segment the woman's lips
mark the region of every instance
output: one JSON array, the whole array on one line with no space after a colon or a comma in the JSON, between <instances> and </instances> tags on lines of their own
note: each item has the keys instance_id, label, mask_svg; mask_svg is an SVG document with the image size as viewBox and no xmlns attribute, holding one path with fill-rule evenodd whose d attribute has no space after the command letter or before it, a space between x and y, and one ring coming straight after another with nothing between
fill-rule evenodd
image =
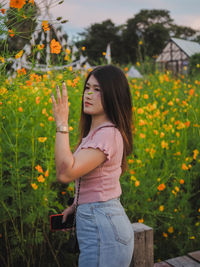
<instances>
[{"instance_id":1,"label":"woman's lips","mask_svg":"<svg viewBox=\"0 0 200 267\"><path fill-rule=\"evenodd\" d=\"M85 106L88 106L93 105L91 103L87 102L84 103Z\"/></svg>"}]
</instances>

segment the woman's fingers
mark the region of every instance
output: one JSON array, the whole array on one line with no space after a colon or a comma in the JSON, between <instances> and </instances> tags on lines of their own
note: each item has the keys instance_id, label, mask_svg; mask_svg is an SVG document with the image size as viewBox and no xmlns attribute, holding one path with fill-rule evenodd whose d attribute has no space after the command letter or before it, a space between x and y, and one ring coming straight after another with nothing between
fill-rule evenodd
<instances>
[{"instance_id":1,"label":"woman's fingers","mask_svg":"<svg viewBox=\"0 0 200 267\"><path fill-rule=\"evenodd\" d=\"M57 84L56 88L57 94L57 99L58 105L61 101L61 95L59 86Z\"/></svg>"},{"instance_id":2,"label":"woman's fingers","mask_svg":"<svg viewBox=\"0 0 200 267\"><path fill-rule=\"evenodd\" d=\"M53 92L51 92L51 97L53 105L54 107L56 103L56 102L55 98L53 94Z\"/></svg>"},{"instance_id":3,"label":"woman's fingers","mask_svg":"<svg viewBox=\"0 0 200 267\"><path fill-rule=\"evenodd\" d=\"M67 106L68 104L68 98L67 89L65 84L63 81L62 88L62 98L64 105L66 103Z\"/></svg>"}]
</instances>

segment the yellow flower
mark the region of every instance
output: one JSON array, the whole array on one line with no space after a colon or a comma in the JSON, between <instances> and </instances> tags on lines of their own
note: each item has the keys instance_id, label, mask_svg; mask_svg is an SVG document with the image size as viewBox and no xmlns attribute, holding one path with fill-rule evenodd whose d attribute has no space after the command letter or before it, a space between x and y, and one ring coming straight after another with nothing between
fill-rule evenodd
<instances>
[{"instance_id":1,"label":"yellow flower","mask_svg":"<svg viewBox=\"0 0 200 267\"><path fill-rule=\"evenodd\" d=\"M0 55L0 60L3 64L5 61L5 59L1 56Z\"/></svg>"},{"instance_id":2,"label":"yellow flower","mask_svg":"<svg viewBox=\"0 0 200 267\"><path fill-rule=\"evenodd\" d=\"M160 134L160 138L163 138L165 135L162 131Z\"/></svg>"},{"instance_id":3,"label":"yellow flower","mask_svg":"<svg viewBox=\"0 0 200 267\"><path fill-rule=\"evenodd\" d=\"M45 177L44 179L43 175L41 175L37 178L38 182L44 183L43 182L45 181Z\"/></svg>"},{"instance_id":4,"label":"yellow flower","mask_svg":"<svg viewBox=\"0 0 200 267\"><path fill-rule=\"evenodd\" d=\"M67 80L67 86L71 86L72 85L72 81L71 80Z\"/></svg>"},{"instance_id":5,"label":"yellow flower","mask_svg":"<svg viewBox=\"0 0 200 267\"><path fill-rule=\"evenodd\" d=\"M172 233L174 232L174 228L172 226L168 228L168 232L171 233Z\"/></svg>"},{"instance_id":6,"label":"yellow flower","mask_svg":"<svg viewBox=\"0 0 200 267\"><path fill-rule=\"evenodd\" d=\"M144 99L148 99L150 97L146 94L144 94Z\"/></svg>"},{"instance_id":7,"label":"yellow flower","mask_svg":"<svg viewBox=\"0 0 200 267\"><path fill-rule=\"evenodd\" d=\"M136 62L136 65L139 66L140 66L140 62Z\"/></svg>"},{"instance_id":8,"label":"yellow flower","mask_svg":"<svg viewBox=\"0 0 200 267\"><path fill-rule=\"evenodd\" d=\"M169 147L168 148L168 143L163 140L161 143L161 147L164 148L168 149Z\"/></svg>"},{"instance_id":9,"label":"yellow flower","mask_svg":"<svg viewBox=\"0 0 200 267\"><path fill-rule=\"evenodd\" d=\"M180 191L179 187L175 186L175 189L178 193Z\"/></svg>"},{"instance_id":10,"label":"yellow flower","mask_svg":"<svg viewBox=\"0 0 200 267\"><path fill-rule=\"evenodd\" d=\"M195 239L195 236L191 236L190 238L191 240Z\"/></svg>"},{"instance_id":11,"label":"yellow flower","mask_svg":"<svg viewBox=\"0 0 200 267\"><path fill-rule=\"evenodd\" d=\"M21 58L23 54L23 50L20 51L20 52L15 55L15 57L16 59Z\"/></svg>"},{"instance_id":12,"label":"yellow flower","mask_svg":"<svg viewBox=\"0 0 200 267\"><path fill-rule=\"evenodd\" d=\"M106 54L106 52L102 52L102 55L105 56Z\"/></svg>"},{"instance_id":13,"label":"yellow flower","mask_svg":"<svg viewBox=\"0 0 200 267\"><path fill-rule=\"evenodd\" d=\"M71 126L69 126L69 131L72 131L73 129L73 127Z\"/></svg>"},{"instance_id":14,"label":"yellow flower","mask_svg":"<svg viewBox=\"0 0 200 267\"><path fill-rule=\"evenodd\" d=\"M84 45L81 49L84 51L85 51L86 47Z\"/></svg>"},{"instance_id":15,"label":"yellow flower","mask_svg":"<svg viewBox=\"0 0 200 267\"><path fill-rule=\"evenodd\" d=\"M44 142L47 140L47 137L40 137L39 136L38 141L43 143Z\"/></svg>"},{"instance_id":16,"label":"yellow flower","mask_svg":"<svg viewBox=\"0 0 200 267\"><path fill-rule=\"evenodd\" d=\"M70 49L66 48L68 49L65 49L65 52L69 55L71 53Z\"/></svg>"},{"instance_id":17,"label":"yellow flower","mask_svg":"<svg viewBox=\"0 0 200 267\"><path fill-rule=\"evenodd\" d=\"M164 205L161 205L159 208L159 209L161 212L164 211Z\"/></svg>"},{"instance_id":18,"label":"yellow flower","mask_svg":"<svg viewBox=\"0 0 200 267\"><path fill-rule=\"evenodd\" d=\"M34 183L31 184L31 185L35 191L37 188L39 188L37 187L39 186Z\"/></svg>"},{"instance_id":19,"label":"yellow flower","mask_svg":"<svg viewBox=\"0 0 200 267\"><path fill-rule=\"evenodd\" d=\"M72 192L74 191L74 188L72 186L68 186L67 191Z\"/></svg>"},{"instance_id":20,"label":"yellow flower","mask_svg":"<svg viewBox=\"0 0 200 267\"><path fill-rule=\"evenodd\" d=\"M68 61L70 59L68 55L65 55L64 60Z\"/></svg>"},{"instance_id":21,"label":"yellow flower","mask_svg":"<svg viewBox=\"0 0 200 267\"><path fill-rule=\"evenodd\" d=\"M199 68L200 68L200 64L197 64L196 67Z\"/></svg>"},{"instance_id":22,"label":"yellow flower","mask_svg":"<svg viewBox=\"0 0 200 267\"><path fill-rule=\"evenodd\" d=\"M135 176L132 175L130 178L132 181L136 181L137 180Z\"/></svg>"},{"instance_id":23,"label":"yellow flower","mask_svg":"<svg viewBox=\"0 0 200 267\"><path fill-rule=\"evenodd\" d=\"M144 43L141 41L139 41L139 45L142 45Z\"/></svg>"},{"instance_id":24,"label":"yellow flower","mask_svg":"<svg viewBox=\"0 0 200 267\"><path fill-rule=\"evenodd\" d=\"M72 66L69 66L69 71L72 71Z\"/></svg>"},{"instance_id":25,"label":"yellow flower","mask_svg":"<svg viewBox=\"0 0 200 267\"><path fill-rule=\"evenodd\" d=\"M169 101L168 104L169 106L173 106L174 105L172 101Z\"/></svg>"},{"instance_id":26,"label":"yellow flower","mask_svg":"<svg viewBox=\"0 0 200 267\"><path fill-rule=\"evenodd\" d=\"M138 221L139 223L143 223L144 221L143 217L142 219L139 219Z\"/></svg>"}]
</instances>

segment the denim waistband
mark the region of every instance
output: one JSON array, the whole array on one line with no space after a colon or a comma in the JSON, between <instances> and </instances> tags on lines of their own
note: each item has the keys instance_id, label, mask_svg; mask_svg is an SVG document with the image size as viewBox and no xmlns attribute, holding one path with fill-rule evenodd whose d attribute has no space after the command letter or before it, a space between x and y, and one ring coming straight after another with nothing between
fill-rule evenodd
<instances>
[{"instance_id":1,"label":"denim waistband","mask_svg":"<svg viewBox=\"0 0 200 267\"><path fill-rule=\"evenodd\" d=\"M103 201L95 202L80 204L77 206L86 207L84 206L93 207L106 207L113 206L117 206L121 205L120 198L120 197L112 199L111 199L107 201Z\"/></svg>"}]
</instances>

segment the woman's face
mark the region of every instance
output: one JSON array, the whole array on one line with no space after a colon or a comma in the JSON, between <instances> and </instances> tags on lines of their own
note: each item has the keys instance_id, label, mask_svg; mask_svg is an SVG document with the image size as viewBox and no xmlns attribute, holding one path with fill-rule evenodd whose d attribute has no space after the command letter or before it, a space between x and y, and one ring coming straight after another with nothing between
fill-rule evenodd
<instances>
[{"instance_id":1,"label":"woman's face","mask_svg":"<svg viewBox=\"0 0 200 267\"><path fill-rule=\"evenodd\" d=\"M104 111L101 98L101 90L98 82L92 74L87 81L84 93L83 102L83 109L84 113L91 115L103 115L105 114Z\"/></svg>"}]
</instances>

